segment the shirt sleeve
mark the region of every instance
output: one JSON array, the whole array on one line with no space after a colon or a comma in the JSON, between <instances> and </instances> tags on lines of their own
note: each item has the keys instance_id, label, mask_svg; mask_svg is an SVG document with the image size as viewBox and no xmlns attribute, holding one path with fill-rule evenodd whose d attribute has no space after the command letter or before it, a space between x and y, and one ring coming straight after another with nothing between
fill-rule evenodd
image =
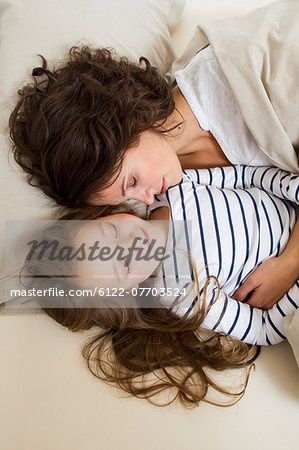
<instances>
[{"instance_id":1,"label":"shirt sleeve","mask_svg":"<svg viewBox=\"0 0 299 450\"><path fill-rule=\"evenodd\" d=\"M271 167L234 166L210 169L192 170L184 171L185 175L192 181L201 185L212 185L224 189L246 189L255 187L263 190L280 198L288 200L299 205L299 175L290 173L277 168Z\"/></svg>"},{"instance_id":2,"label":"shirt sleeve","mask_svg":"<svg viewBox=\"0 0 299 450\"><path fill-rule=\"evenodd\" d=\"M269 310L265 311L253 307L248 304L240 302L230 297L222 290L217 287L213 281L208 284L205 303L207 309L207 313L202 325L203 328L230 335L232 337L253 345L271 345L279 343L285 339L284 323L283 320L286 315L294 315L299 303L299 282L297 282L281 300ZM188 315L191 313L191 308L180 311ZM192 311L196 308L196 304L193 300L192 307Z\"/></svg>"}]
</instances>

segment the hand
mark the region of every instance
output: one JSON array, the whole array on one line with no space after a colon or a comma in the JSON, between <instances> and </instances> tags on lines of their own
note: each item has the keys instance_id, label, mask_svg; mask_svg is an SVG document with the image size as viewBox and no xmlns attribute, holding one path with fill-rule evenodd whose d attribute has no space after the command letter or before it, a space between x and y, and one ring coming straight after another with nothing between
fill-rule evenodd
<instances>
[{"instance_id":1,"label":"hand","mask_svg":"<svg viewBox=\"0 0 299 450\"><path fill-rule=\"evenodd\" d=\"M283 297L295 283L298 275L296 269L291 266L292 260L289 265L284 259L280 257L275 258L271 258L265 261L248 277L240 288L235 291L233 298L239 301L244 301L254 307L266 310L269 309Z\"/></svg>"}]
</instances>

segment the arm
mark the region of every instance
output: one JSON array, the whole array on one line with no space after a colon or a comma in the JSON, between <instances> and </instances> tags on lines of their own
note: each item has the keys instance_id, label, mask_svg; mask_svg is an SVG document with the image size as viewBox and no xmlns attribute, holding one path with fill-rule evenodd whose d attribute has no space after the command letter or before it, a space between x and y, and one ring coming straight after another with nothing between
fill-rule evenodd
<instances>
[{"instance_id":1,"label":"arm","mask_svg":"<svg viewBox=\"0 0 299 450\"><path fill-rule=\"evenodd\" d=\"M268 311L264 311L254 308L247 304L238 302L225 294L221 289L218 298L211 306L203 323L203 327L209 329L231 335L233 337L254 345L270 345L280 343L285 337L284 333L283 320L285 315L293 315L298 307L299 300L298 296L299 292L299 283L290 289L289 293L280 300L278 304ZM216 298L218 288L212 286L208 289L207 296L207 305L212 300Z\"/></svg>"},{"instance_id":2,"label":"arm","mask_svg":"<svg viewBox=\"0 0 299 450\"><path fill-rule=\"evenodd\" d=\"M275 258L271 258L265 261L248 277L240 288L234 293L233 298L239 301L243 301L250 297L247 301L249 305L267 310L273 306L296 282L299 278L299 221L297 220L294 230L286 248L282 254Z\"/></svg>"},{"instance_id":3,"label":"arm","mask_svg":"<svg viewBox=\"0 0 299 450\"><path fill-rule=\"evenodd\" d=\"M246 189L256 187L276 196L290 201L299 205L299 174L293 174L274 167L233 166L230 167L221 167L213 169L206 169L198 170L196 169L185 171L188 177L195 183L203 185L212 185L216 187L230 189Z\"/></svg>"},{"instance_id":4,"label":"arm","mask_svg":"<svg viewBox=\"0 0 299 450\"><path fill-rule=\"evenodd\" d=\"M252 306L265 309L271 308L278 300L282 298L299 277L299 222L297 221L291 238L285 250L279 257L269 259L259 266L256 271L247 278L244 283L234 294L234 299L241 301L247 300L249 296L248 303ZM243 166L235 166L237 167L221 168L209 170L193 170L187 172L190 179L197 183L216 186L220 188L246 188L257 187L282 198L287 199L295 203L299 204L299 175L286 172L276 168L255 167Z\"/></svg>"}]
</instances>

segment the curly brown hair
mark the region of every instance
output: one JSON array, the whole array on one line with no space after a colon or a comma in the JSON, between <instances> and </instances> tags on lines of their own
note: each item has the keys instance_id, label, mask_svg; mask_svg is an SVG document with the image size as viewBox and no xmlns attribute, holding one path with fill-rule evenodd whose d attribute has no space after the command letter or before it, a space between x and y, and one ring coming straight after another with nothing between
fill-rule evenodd
<instances>
[{"instance_id":1,"label":"curly brown hair","mask_svg":"<svg viewBox=\"0 0 299 450\"><path fill-rule=\"evenodd\" d=\"M69 207L82 206L87 203L92 194L99 192L112 184L119 173L125 153L130 147L138 143L140 133L148 129L160 133L169 132L179 124L167 131L160 128L175 109L171 88L163 77L150 63L145 57L141 57L138 64L131 62L125 57L118 57L110 49L92 49L86 46L70 48L66 62L60 68L48 71L47 62L42 55L42 67L34 68L32 72L34 83L28 84L18 91L19 99L9 119L10 135L13 142L12 150L16 161L28 175L29 184L39 187L48 196L61 205Z\"/></svg>"}]
</instances>

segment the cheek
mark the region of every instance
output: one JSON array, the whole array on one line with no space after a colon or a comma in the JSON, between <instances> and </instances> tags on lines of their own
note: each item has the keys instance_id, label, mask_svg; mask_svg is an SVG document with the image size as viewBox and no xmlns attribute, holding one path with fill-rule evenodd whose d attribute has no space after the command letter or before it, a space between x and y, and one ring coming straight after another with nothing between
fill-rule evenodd
<instances>
[{"instance_id":1,"label":"cheek","mask_svg":"<svg viewBox=\"0 0 299 450\"><path fill-rule=\"evenodd\" d=\"M158 167L163 166L164 168L168 168L168 170L174 169L178 165L179 161L179 160L175 152L170 146L171 145L167 144L167 147L161 150L159 157ZM157 170L157 166L155 169Z\"/></svg>"}]
</instances>

